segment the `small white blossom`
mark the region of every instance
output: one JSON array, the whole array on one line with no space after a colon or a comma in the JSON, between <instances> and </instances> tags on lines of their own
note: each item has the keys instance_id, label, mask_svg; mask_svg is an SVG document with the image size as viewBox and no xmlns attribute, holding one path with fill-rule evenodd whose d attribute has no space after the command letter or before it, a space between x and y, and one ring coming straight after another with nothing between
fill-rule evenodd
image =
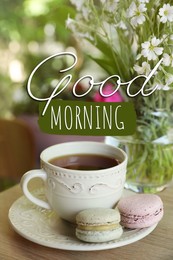
<instances>
[{"instance_id":1,"label":"small white blossom","mask_svg":"<svg viewBox=\"0 0 173 260\"><path fill-rule=\"evenodd\" d=\"M120 21L117 25L117 27L123 30L127 30L127 26L126 25L123 21Z\"/></svg>"},{"instance_id":2,"label":"small white blossom","mask_svg":"<svg viewBox=\"0 0 173 260\"><path fill-rule=\"evenodd\" d=\"M169 74L168 73L166 83L167 85L171 85L173 82L173 75Z\"/></svg>"},{"instance_id":3,"label":"small white blossom","mask_svg":"<svg viewBox=\"0 0 173 260\"><path fill-rule=\"evenodd\" d=\"M165 84L164 84L159 81L157 84L157 88L158 90L162 90L166 91L170 90L170 86L173 82L173 75L169 73L167 74L166 75L166 79Z\"/></svg>"},{"instance_id":4,"label":"small white blossom","mask_svg":"<svg viewBox=\"0 0 173 260\"><path fill-rule=\"evenodd\" d=\"M75 32L75 27L76 29L75 24L75 20L71 19L69 15L66 21L66 27L69 29L73 32Z\"/></svg>"},{"instance_id":5,"label":"small white blossom","mask_svg":"<svg viewBox=\"0 0 173 260\"><path fill-rule=\"evenodd\" d=\"M160 21L163 23L166 23L167 21L172 22L173 20L173 6L170 6L170 4L164 4L162 8L159 9L159 14L161 18L160 17Z\"/></svg>"},{"instance_id":6,"label":"small white blossom","mask_svg":"<svg viewBox=\"0 0 173 260\"><path fill-rule=\"evenodd\" d=\"M85 0L70 0L71 3L76 6L76 8L79 12L81 10L85 2Z\"/></svg>"},{"instance_id":7,"label":"small white blossom","mask_svg":"<svg viewBox=\"0 0 173 260\"><path fill-rule=\"evenodd\" d=\"M106 10L111 13L115 11L117 8L119 1L120 0L108 0L110 1L105 1L106 5L105 3L105 10Z\"/></svg>"},{"instance_id":8,"label":"small white blossom","mask_svg":"<svg viewBox=\"0 0 173 260\"><path fill-rule=\"evenodd\" d=\"M137 65L137 63L134 67L134 69L138 74L143 75L141 74L148 75L149 74L151 70L150 66L151 65L146 62L144 62L143 61L142 66Z\"/></svg>"},{"instance_id":9,"label":"small white blossom","mask_svg":"<svg viewBox=\"0 0 173 260\"><path fill-rule=\"evenodd\" d=\"M149 3L149 0L139 0L140 3Z\"/></svg>"},{"instance_id":10,"label":"small white blossom","mask_svg":"<svg viewBox=\"0 0 173 260\"><path fill-rule=\"evenodd\" d=\"M135 2L132 2L130 6L127 10L127 17L131 18L131 20L130 20L132 25L135 26L140 25L138 24L142 24L144 23L146 19L144 15L144 13L147 9L145 5L146 4L141 4L139 3L138 7Z\"/></svg>"},{"instance_id":11,"label":"small white blossom","mask_svg":"<svg viewBox=\"0 0 173 260\"><path fill-rule=\"evenodd\" d=\"M163 56L163 61L162 62L164 66L170 66L170 64L172 68L173 66L173 53L170 55L169 55L166 53L164 53Z\"/></svg>"},{"instance_id":12,"label":"small white blossom","mask_svg":"<svg viewBox=\"0 0 173 260\"><path fill-rule=\"evenodd\" d=\"M86 7L84 6L81 10L84 18L87 20L89 18L90 10Z\"/></svg>"},{"instance_id":13,"label":"small white blossom","mask_svg":"<svg viewBox=\"0 0 173 260\"><path fill-rule=\"evenodd\" d=\"M168 85L158 84L157 85L157 89L160 90L168 91L170 88Z\"/></svg>"},{"instance_id":14,"label":"small white blossom","mask_svg":"<svg viewBox=\"0 0 173 260\"><path fill-rule=\"evenodd\" d=\"M158 46L161 42L160 40L155 37L154 37L151 39L151 43L150 41L145 41L147 42L142 43L142 50L141 54L149 60L156 60L157 58L157 56L161 55L163 53L163 49L162 47L158 47Z\"/></svg>"}]
</instances>

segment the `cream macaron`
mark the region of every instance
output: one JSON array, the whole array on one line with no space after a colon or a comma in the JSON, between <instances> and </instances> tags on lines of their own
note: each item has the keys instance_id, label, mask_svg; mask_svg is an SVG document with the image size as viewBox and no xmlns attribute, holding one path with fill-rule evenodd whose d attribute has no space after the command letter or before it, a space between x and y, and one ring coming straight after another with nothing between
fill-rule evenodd
<instances>
[{"instance_id":1,"label":"cream macaron","mask_svg":"<svg viewBox=\"0 0 173 260\"><path fill-rule=\"evenodd\" d=\"M117 209L95 208L93 209L88 209L84 210L77 214L76 219L77 228L76 229L76 234L77 238L83 241L88 242L103 242L110 241L116 239L117 239L122 235L123 231L123 230L120 224L119 225L120 219L120 214L118 210L119 209Z\"/></svg>"}]
</instances>

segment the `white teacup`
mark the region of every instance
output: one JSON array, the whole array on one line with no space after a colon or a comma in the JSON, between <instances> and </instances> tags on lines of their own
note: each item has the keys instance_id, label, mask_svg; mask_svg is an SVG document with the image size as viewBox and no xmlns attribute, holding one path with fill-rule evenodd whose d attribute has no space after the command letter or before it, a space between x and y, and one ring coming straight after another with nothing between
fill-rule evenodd
<instances>
[{"instance_id":1,"label":"white teacup","mask_svg":"<svg viewBox=\"0 0 173 260\"><path fill-rule=\"evenodd\" d=\"M21 187L26 197L35 204L44 208L54 210L62 218L74 223L76 214L80 211L89 208L99 207L108 208L113 208L116 204L122 195L126 176L127 160L127 156L125 152L118 148L100 142L79 141L81 142L73 142L63 143L51 146L43 151L40 156L41 162L41 169L28 171L28 172L24 174L21 180ZM85 154L102 155L116 158L121 162L117 165L109 168L96 170L80 170L68 169L53 165L49 161L56 157L60 157L75 154ZM48 202L46 202L33 196L28 189L28 184L30 180L37 177L42 178L45 183L45 192Z\"/></svg>"}]
</instances>

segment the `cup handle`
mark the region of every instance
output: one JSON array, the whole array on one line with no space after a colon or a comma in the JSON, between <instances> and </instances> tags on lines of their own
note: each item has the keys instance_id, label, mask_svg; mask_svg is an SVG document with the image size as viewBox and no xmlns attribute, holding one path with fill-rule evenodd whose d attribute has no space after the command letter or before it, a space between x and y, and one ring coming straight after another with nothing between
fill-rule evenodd
<instances>
[{"instance_id":1,"label":"cup handle","mask_svg":"<svg viewBox=\"0 0 173 260\"><path fill-rule=\"evenodd\" d=\"M47 175L45 171L41 169L37 169L39 170L32 170L27 172L22 176L20 184L24 194L30 201L38 206L39 206L46 209L51 209L50 205L46 202L42 200L37 198L31 194L31 193L28 189L28 183L29 183L31 179L36 178L41 178L45 183L47 179Z\"/></svg>"}]
</instances>

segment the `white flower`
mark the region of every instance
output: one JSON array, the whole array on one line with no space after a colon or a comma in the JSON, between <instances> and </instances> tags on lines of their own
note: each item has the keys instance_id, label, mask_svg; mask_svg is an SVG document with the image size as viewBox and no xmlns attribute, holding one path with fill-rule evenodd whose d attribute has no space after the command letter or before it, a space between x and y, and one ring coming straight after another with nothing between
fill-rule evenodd
<instances>
[{"instance_id":1,"label":"white flower","mask_svg":"<svg viewBox=\"0 0 173 260\"><path fill-rule=\"evenodd\" d=\"M173 6L170 6L170 4L164 4L162 8L159 9L159 15L161 16L160 20L162 23L166 23L167 21L172 22L173 20Z\"/></svg>"},{"instance_id":2,"label":"white flower","mask_svg":"<svg viewBox=\"0 0 173 260\"><path fill-rule=\"evenodd\" d=\"M173 82L173 75L169 73L167 74L166 75L166 79L165 84L164 84L159 81L157 84L157 88L158 90L162 90L166 91L170 90L170 86Z\"/></svg>"},{"instance_id":3,"label":"white flower","mask_svg":"<svg viewBox=\"0 0 173 260\"><path fill-rule=\"evenodd\" d=\"M151 40L151 42L147 41L143 43L142 44L142 49L143 49L141 53L145 58L146 56L148 60L156 60L157 58L157 56L161 55L163 51L163 48L161 47L157 47L161 42L161 40L160 40L155 37L154 36Z\"/></svg>"},{"instance_id":4,"label":"white flower","mask_svg":"<svg viewBox=\"0 0 173 260\"><path fill-rule=\"evenodd\" d=\"M85 2L85 0L70 0L71 3L76 6L76 8L79 12L81 10Z\"/></svg>"},{"instance_id":5,"label":"white flower","mask_svg":"<svg viewBox=\"0 0 173 260\"><path fill-rule=\"evenodd\" d=\"M169 74L168 73L166 83L167 85L171 85L173 82L173 75Z\"/></svg>"},{"instance_id":6,"label":"white flower","mask_svg":"<svg viewBox=\"0 0 173 260\"><path fill-rule=\"evenodd\" d=\"M123 21L120 21L117 25L117 27L123 30L127 30L127 26L126 25Z\"/></svg>"},{"instance_id":7,"label":"white flower","mask_svg":"<svg viewBox=\"0 0 173 260\"><path fill-rule=\"evenodd\" d=\"M168 91L170 88L168 85L158 84L157 85L157 89L160 90Z\"/></svg>"},{"instance_id":8,"label":"white flower","mask_svg":"<svg viewBox=\"0 0 173 260\"><path fill-rule=\"evenodd\" d=\"M69 15L66 21L66 27L72 31L73 32L75 32L75 20L71 19Z\"/></svg>"},{"instance_id":9,"label":"white flower","mask_svg":"<svg viewBox=\"0 0 173 260\"><path fill-rule=\"evenodd\" d=\"M141 74L148 75L149 74L151 70L150 66L151 65L146 62L144 62L143 61L142 66L137 65L137 63L134 67L134 69L138 74L143 75Z\"/></svg>"},{"instance_id":10,"label":"white flower","mask_svg":"<svg viewBox=\"0 0 173 260\"><path fill-rule=\"evenodd\" d=\"M162 62L164 66L170 66L170 64L172 68L173 66L173 53L170 55L169 55L166 53L164 53L163 56L163 61Z\"/></svg>"},{"instance_id":11,"label":"white flower","mask_svg":"<svg viewBox=\"0 0 173 260\"><path fill-rule=\"evenodd\" d=\"M117 8L119 1L120 0L108 0L110 1L105 1L105 10L106 10L111 13L115 11Z\"/></svg>"},{"instance_id":12,"label":"white flower","mask_svg":"<svg viewBox=\"0 0 173 260\"><path fill-rule=\"evenodd\" d=\"M149 3L149 0L139 0L140 3Z\"/></svg>"},{"instance_id":13,"label":"white flower","mask_svg":"<svg viewBox=\"0 0 173 260\"><path fill-rule=\"evenodd\" d=\"M138 7L135 2L132 2L130 6L127 10L127 17L131 18L131 20L130 20L132 25L135 26L140 25L138 24L142 24L144 23L146 19L144 15L144 13L147 9L145 5L146 4L141 4L139 3Z\"/></svg>"},{"instance_id":14,"label":"white flower","mask_svg":"<svg viewBox=\"0 0 173 260\"><path fill-rule=\"evenodd\" d=\"M170 89L168 85L165 83L165 84L161 81L160 80L156 80L155 84L157 84L153 87L155 88L157 85L157 90L165 90L166 91Z\"/></svg>"},{"instance_id":15,"label":"white flower","mask_svg":"<svg viewBox=\"0 0 173 260\"><path fill-rule=\"evenodd\" d=\"M82 10L83 17L87 20L89 17L90 12L89 8L88 8L84 6L83 8L82 6L81 12Z\"/></svg>"}]
</instances>

